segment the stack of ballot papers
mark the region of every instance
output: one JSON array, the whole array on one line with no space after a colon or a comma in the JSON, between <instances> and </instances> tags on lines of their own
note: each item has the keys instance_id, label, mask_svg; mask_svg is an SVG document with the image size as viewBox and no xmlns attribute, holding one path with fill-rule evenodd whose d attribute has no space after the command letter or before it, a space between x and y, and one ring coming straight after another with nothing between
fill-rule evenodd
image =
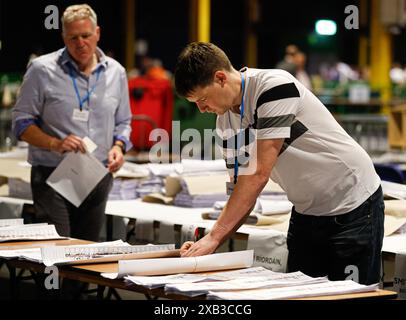
<instances>
[{"instance_id":1,"label":"stack of ballot papers","mask_svg":"<svg viewBox=\"0 0 406 320\"><path fill-rule=\"evenodd\" d=\"M67 265L112 262L125 259L141 259L163 257L172 257L179 256L179 250L175 250L175 244L161 245L154 245L132 246L120 240L118 241L84 245L62 246L47 246L39 248L10 250L0 250L0 257L8 259L15 258L23 259L41 263L47 266L56 265Z\"/></svg>"},{"instance_id":2,"label":"stack of ballot papers","mask_svg":"<svg viewBox=\"0 0 406 320\"><path fill-rule=\"evenodd\" d=\"M41 254L43 262L46 266L56 265L73 264L102 263L107 262L113 262L121 260L154 258L173 257L180 256L179 250L175 250L175 244L165 244L167 245L162 245L112 246L67 246L63 247L59 246L41 248Z\"/></svg>"},{"instance_id":3,"label":"stack of ballot papers","mask_svg":"<svg viewBox=\"0 0 406 320\"><path fill-rule=\"evenodd\" d=\"M118 273L103 273L102 276L111 279L122 278L129 275L145 276L156 275L164 275L184 273L206 272L211 271L238 269L252 267L254 250L243 251L220 253L197 257L176 258L154 259L144 259L119 261Z\"/></svg>"},{"instance_id":4,"label":"stack of ballot papers","mask_svg":"<svg viewBox=\"0 0 406 320\"><path fill-rule=\"evenodd\" d=\"M259 198L257 201L253 210L244 222L246 224L260 226L265 225L269 225L282 223L288 219L293 205L290 201L286 200L269 200ZM225 201L219 201L214 204L213 211L206 212L202 213L202 219L217 220L225 206L227 202Z\"/></svg>"},{"instance_id":5,"label":"stack of ballot papers","mask_svg":"<svg viewBox=\"0 0 406 320\"><path fill-rule=\"evenodd\" d=\"M251 212L246 218L244 222L244 224L248 225L257 226L266 226L280 224L285 223L290 217L291 216L287 214L267 216L255 212ZM212 211L210 212L206 212L202 213L202 217L203 219L212 220L217 220L221 213L221 211Z\"/></svg>"},{"instance_id":6,"label":"stack of ballot papers","mask_svg":"<svg viewBox=\"0 0 406 320\"><path fill-rule=\"evenodd\" d=\"M264 215L270 215L287 214L291 212L293 205L290 201L286 200L271 200L259 198L257 200L253 210L253 212L258 213ZM227 203L226 201L216 201L213 207L214 211L222 211Z\"/></svg>"},{"instance_id":7,"label":"stack of ballot papers","mask_svg":"<svg viewBox=\"0 0 406 320\"><path fill-rule=\"evenodd\" d=\"M114 174L114 178L138 178L136 179L144 178L148 178L150 175L150 170L149 170L147 165L141 164L137 164L129 162L126 161L120 169L119 171Z\"/></svg>"},{"instance_id":8,"label":"stack of ballot papers","mask_svg":"<svg viewBox=\"0 0 406 320\"><path fill-rule=\"evenodd\" d=\"M113 181L113 185L112 189L109 194L108 199L109 200L129 200L136 199L137 197L137 192L136 190L139 183L139 180L135 179L127 179L115 178Z\"/></svg>"},{"instance_id":9,"label":"stack of ballot papers","mask_svg":"<svg viewBox=\"0 0 406 320\"><path fill-rule=\"evenodd\" d=\"M207 295L207 299L212 300L268 300L287 299L326 296L345 294L369 292L377 291L379 288L379 284L369 285L365 285L359 284L351 280L345 280L343 281L329 281L318 283L309 284L294 286L271 288L234 291L210 291Z\"/></svg>"},{"instance_id":10,"label":"stack of ballot papers","mask_svg":"<svg viewBox=\"0 0 406 320\"><path fill-rule=\"evenodd\" d=\"M6 259L13 259L17 258L21 260L27 260L39 263L43 263L43 259L41 251L41 248L45 248L50 246L47 244L42 244L37 247L33 248L19 249L4 249L0 248L0 257ZM131 246L121 240L116 241L108 242L91 244L85 245L74 245L69 247L76 247L74 248L80 247L84 248L95 247L104 247L109 246L107 247L118 246Z\"/></svg>"},{"instance_id":11,"label":"stack of ballot papers","mask_svg":"<svg viewBox=\"0 0 406 320\"><path fill-rule=\"evenodd\" d=\"M137 187L136 188L136 196L137 198L141 198L150 194L154 193L158 193L162 192L164 186L164 182L163 178L157 176L153 176L149 178L139 182Z\"/></svg>"},{"instance_id":12,"label":"stack of ballot papers","mask_svg":"<svg viewBox=\"0 0 406 320\"><path fill-rule=\"evenodd\" d=\"M24 220L22 219L0 219L0 228L14 226L22 225L24 224Z\"/></svg>"},{"instance_id":13,"label":"stack of ballot papers","mask_svg":"<svg viewBox=\"0 0 406 320\"><path fill-rule=\"evenodd\" d=\"M382 179L381 184L383 192L385 198L399 199L402 200L406 199L406 185L392 182L384 181Z\"/></svg>"},{"instance_id":14,"label":"stack of ballot papers","mask_svg":"<svg viewBox=\"0 0 406 320\"><path fill-rule=\"evenodd\" d=\"M239 270L230 275L228 279L221 279L221 275L217 278L213 278L206 280L192 283L165 284L165 292L169 294L178 294L193 297L207 294L211 292L235 291L256 289L265 288L277 288L306 285L320 283L328 281L327 277L322 277L312 278L300 272L288 273L279 273L264 269L268 272L260 272L263 274L257 274L257 272L249 272L252 270L248 269L241 272Z\"/></svg>"},{"instance_id":15,"label":"stack of ballot papers","mask_svg":"<svg viewBox=\"0 0 406 320\"><path fill-rule=\"evenodd\" d=\"M180 180L182 191L177 194L174 201L174 205L182 207L203 208L212 207L216 201L225 201L229 198L226 193L226 183L229 179L227 175L223 175L196 176L182 177Z\"/></svg>"},{"instance_id":16,"label":"stack of ballot papers","mask_svg":"<svg viewBox=\"0 0 406 320\"><path fill-rule=\"evenodd\" d=\"M225 162L223 159L215 160L205 160L183 159L180 163L158 164L152 163L148 164L148 168L153 176L167 177L171 175L185 175L183 176L192 175L206 175L223 173L227 174L227 170Z\"/></svg>"},{"instance_id":17,"label":"stack of ballot papers","mask_svg":"<svg viewBox=\"0 0 406 320\"><path fill-rule=\"evenodd\" d=\"M66 239L65 237L61 237L57 232L54 225L48 225L46 222L41 224L32 224L24 225L20 224L3 227L0 228L0 242L15 241L22 241L45 240L62 239Z\"/></svg>"},{"instance_id":18,"label":"stack of ballot papers","mask_svg":"<svg viewBox=\"0 0 406 320\"><path fill-rule=\"evenodd\" d=\"M181 274L165 276L129 276L125 277L126 281L152 289L160 287L164 287L166 293L178 294L193 297L206 294L210 291L229 291L257 288L281 287L324 282L329 280L325 277L313 278L305 275L301 272L287 273L279 273L260 267L252 267L238 270L193 274Z\"/></svg>"},{"instance_id":19,"label":"stack of ballot papers","mask_svg":"<svg viewBox=\"0 0 406 320\"><path fill-rule=\"evenodd\" d=\"M162 177L166 177L172 174L177 174L177 172L182 170L182 167L180 163L159 164L154 163L150 163L149 165L148 163L148 169L149 169L152 176Z\"/></svg>"},{"instance_id":20,"label":"stack of ballot papers","mask_svg":"<svg viewBox=\"0 0 406 320\"><path fill-rule=\"evenodd\" d=\"M177 166L175 170L180 175L202 175L202 174L206 175L223 173L227 173L227 169L225 161L223 159L215 160L203 160L183 159L180 166Z\"/></svg>"}]
</instances>

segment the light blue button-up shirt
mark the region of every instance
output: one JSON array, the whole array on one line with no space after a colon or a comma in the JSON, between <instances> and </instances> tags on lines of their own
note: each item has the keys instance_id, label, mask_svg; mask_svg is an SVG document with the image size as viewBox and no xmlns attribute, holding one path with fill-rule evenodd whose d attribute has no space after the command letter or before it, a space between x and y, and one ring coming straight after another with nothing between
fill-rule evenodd
<instances>
[{"instance_id":1,"label":"light blue button-up shirt","mask_svg":"<svg viewBox=\"0 0 406 320\"><path fill-rule=\"evenodd\" d=\"M70 56L66 48L38 58L32 61L25 75L18 99L12 113L14 134L19 138L30 125L34 124L47 134L56 138L63 139L72 134L81 138L88 137L99 146L93 154L101 161L106 163L109 151L116 140L124 141L127 151L131 146L129 140L131 129L131 113L129 99L128 83L125 69L116 61L104 55L101 50L97 49L99 60L98 65L89 77L79 72L77 65ZM39 165L43 166L56 167L65 156L29 145L29 151L28 162L35 166ZM80 110L80 105L73 81L72 75L75 79L79 93L82 99L94 88L89 100L84 103L83 110L89 111L89 118L87 122L83 122L73 119L74 109Z\"/></svg>"}]
</instances>

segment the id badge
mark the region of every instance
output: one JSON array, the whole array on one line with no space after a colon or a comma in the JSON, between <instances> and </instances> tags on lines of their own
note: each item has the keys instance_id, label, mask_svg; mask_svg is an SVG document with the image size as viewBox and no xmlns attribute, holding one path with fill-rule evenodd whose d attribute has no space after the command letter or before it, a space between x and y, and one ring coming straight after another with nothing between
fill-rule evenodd
<instances>
[{"instance_id":1,"label":"id badge","mask_svg":"<svg viewBox=\"0 0 406 320\"><path fill-rule=\"evenodd\" d=\"M74 109L73 115L72 119L75 121L86 122L88 122L89 118L89 111L85 110L80 111L79 109Z\"/></svg>"},{"instance_id":2,"label":"id badge","mask_svg":"<svg viewBox=\"0 0 406 320\"><path fill-rule=\"evenodd\" d=\"M226 182L226 189L227 195L229 195L230 196L234 190L235 186L236 185L232 182Z\"/></svg>"}]
</instances>

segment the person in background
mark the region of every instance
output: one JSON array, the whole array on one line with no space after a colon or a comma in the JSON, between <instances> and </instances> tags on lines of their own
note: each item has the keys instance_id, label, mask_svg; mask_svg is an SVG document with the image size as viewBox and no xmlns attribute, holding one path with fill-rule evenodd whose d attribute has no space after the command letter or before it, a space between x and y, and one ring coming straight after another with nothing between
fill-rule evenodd
<instances>
[{"instance_id":1,"label":"person in background","mask_svg":"<svg viewBox=\"0 0 406 320\"><path fill-rule=\"evenodd\" d=\"M195 103L201 112L217 113L216 131L231 178L227 186L231 196L216 223L208 234L197 242L186 242L181 249L182 256L187 257L211 254L242 225L252 209L259 195L271 177L287 194L289 200L294 204L287 237L288 255L288 272L301 271L310 276L328 276L330 280L342 280L348 278L347 267L358 268L358 283L371 284L379 282L384 223L384 205L380 179L368 154L347 134L317 97L286 71L275 69L268 70L245 68L238 71L233 67L226 54L214 44L199 42L189 44L179 55L175 72L175 84L178 94ZM253 137L247 141L244 137Z\"/></svg>"},{"instance_id":2,"label":"person in background","mask_svg":"<svg viewBox=\"0 0 406 320\"><path fill-rule=\"evenodd\" d=\"M300 51L296 45L290 44L285 49L285 55L283 60L278 63L277 62L276 69L279 69L284 70L295 76L297 71L297 66L294 59L295 55Z\"/></svg>"},{"instance_id":3,"label":"person in background","mask_svg":"<svg viewBox=\"0 0 406 320\"><path fill-rule=\"evenodd\" d=\"M303 52L299 51L294 55L293 59L296 66L296 76L295 74L296 79L304 85L307 89L312 90L312 86L310 78L305 68L306 66L306 56Z\"/></svg>"},{"instance_id":4,"label":"person in background","mask_svg":"<svg viewBox=\"0 0 406 320\"><path fill-rule=\"evenodd\" d=\"M62 18L64 48L32 60L25 75L21 90L12 114L13 131L18 139L25 141L29 144L28 162L32 165L31 176L31 183L34 205L38 220L54 224L58 233L62 236L94 241L98 241L101 229L103 225L108 194L112 186L112 173L118 171L123 164L125 152L131 147L129 142L131 117L127 79L125 69L116 61L106 56L97 45L100 39L100 28L97 23L97 15L89 5L75 5L67 8ZM98 147L94 153L95 157L106 165L110 173L102 180L85 200L79 208L71 204L49 186L46 181L68 152L86 152L82 138L88 136Z\"/></svg>"}]
</instances>

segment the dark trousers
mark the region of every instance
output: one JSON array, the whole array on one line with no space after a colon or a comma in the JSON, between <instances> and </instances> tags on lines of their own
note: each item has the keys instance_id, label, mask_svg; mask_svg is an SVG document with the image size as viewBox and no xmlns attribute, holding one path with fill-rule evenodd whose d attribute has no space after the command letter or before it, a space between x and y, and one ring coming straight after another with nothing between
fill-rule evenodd
<instances>
[{"instance_id":1,"label":"dark trousers","mask_svg":"<svg viewBox=\"0 0 406 320\"><path fill-rule=\"evenodd\" d=\"M46 222L54 224L59 235L67 237L98 242L100 233L104 222L105 214L105 209L109 193L112 187L113 179L110 173L106 175L84 201L79 208L76 207L66 200L53 189L45 183L55 169L50 167L34 166L31 172L31 185L34 203L34 207L37 217L37 222ZM85 299L83 292L88 288L88 284L84 284L78 281L69 279L64 279L60 292L60 299L64 300Z\"/></svg>"},{"instance_id":2,"label":"dark trousers","mask_svg":"<svg viewBox=\"0 0 406 320\"><path fill-rule=\"evenodd\" d=\"M69 237L97 242L104 222L105 211L108 195L112 187L113 179L110 173L106 175L84 201L80 207L78 208L66 200L53 189L45 183L55 169L50 167L34 166L31 172L31 185L33 196L34 206L37 216L39 222L47 222L50 224L54 224L59 235Z\"/></svg>"},{"instance_id":3,"label":"dark trousers","mask_svg":"<svg viewBox=\"0 0 406 320\"><path fill-rule=\"evenodd\" d=\"M372 284L380 282L381 252L384 230L384 206L382 190L380 186L379 189L361 205L353 211L342 215L327 217L304 215L297 212L293 207L287 239L287 244L289 252L288 259L288 272L300 271L312 277L327 276L331 280L344 280L348 278L363 284Z\"/></svg>"}]
</instances>

